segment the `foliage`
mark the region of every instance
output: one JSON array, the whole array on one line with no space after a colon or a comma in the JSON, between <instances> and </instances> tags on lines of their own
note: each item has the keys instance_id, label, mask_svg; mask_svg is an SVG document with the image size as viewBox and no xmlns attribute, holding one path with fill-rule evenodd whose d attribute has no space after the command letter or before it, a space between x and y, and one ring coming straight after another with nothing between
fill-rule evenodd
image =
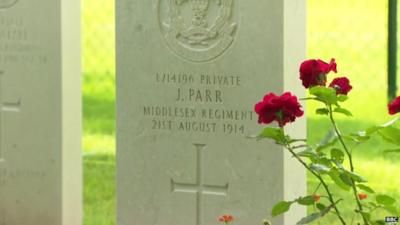
<instances>
[{"instance_id":1,"label":"foliage","mask_svg":"<svg viewBox=\"0 0 400 225\"><path fill-rule=\"evenodd\" d=\"M273 217L286 213L295 202L301 205L314 205L314 212L299 221L298 225L307 224L316 221L329 214L335 215L342 225L349 224L350 219L343 216L340 201L350 201L354 203L353 215L351 221L357 224L372 225L383 223L378 219L374 219L374 213L379 209L387 210L388 214L399 215L399 210L396 205L396 198L380 193L369 186L366 178L356 172L356 163L353 157L353 150L351 146L359 146L369 141L375 136L379 136L381 140L392 144L394 148L384 152L397 152L400 147L400 129L395 126L399 119L395 119L384 124L372 127L346 135L341 132L335 120L335 115L342 114L349 117L353 116L349 110L340 105L349 99L347 94L351 87L347 81L343 87L335 85L326 86L327 73L316 76L314 72L319 70L310 67L312 59L303 63L307 63L307 67L301 66L300 71L304 86L309 89L309 97L302 100L319 102L323 107L316 109L315 114L328 117L335 135L329 137L316 146L308 145L307 140L295 139L285 134L281 121L285 115L290 116L290 113L280 113L281 117L275 119L279 124L278 128L266 126L257 139L271 139L278 145L282 146L290 152L296 160L300 162L318 181L318 186L313 195L302 197L289 201L281 201L274 206L271 213ZM338 190L352 193L352 199L338 199L332 192ZM272 113L267 105L262 110L256 111L260 118L267 117ZM274 112L284 112L286 105L268 104ZM320 60L314 60L316 66L329 65ZM322 201L317 193L325 194ZM335 184L335 186L328 186L328 182ZM341 88L346 88L346 92L343 92ZM389 108L392 114L394 108ZM348 81L347 77L342 79ZM317 85L307 85L313 83ZM400 108L395 112L400 112ZM376 198L371 198L374 194Z\"/></svg>"}]
</instances>

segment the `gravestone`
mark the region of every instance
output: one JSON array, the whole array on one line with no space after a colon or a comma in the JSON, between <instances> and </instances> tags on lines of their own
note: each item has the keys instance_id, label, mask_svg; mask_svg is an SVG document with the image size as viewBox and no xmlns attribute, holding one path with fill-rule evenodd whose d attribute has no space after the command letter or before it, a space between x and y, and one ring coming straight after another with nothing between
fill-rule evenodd
<instances>
[{"instance_id":1,"label":"gravestone","mask_svg":"<svg viewBox=\"0 0 400 225\"><path fill-rule=\"evenodd\" d=\"M257 116L253 111L254 105L269 91L280 93L289 90L302 97L304 91L298 78L298 66L304 58L305 48L305 0L291 0L241 1L237 0L153 0L149 1L119 0L116 5L117 13L117 193L118 197L117 217L118 225L205 225L218 224L218 215L231 214L236 218L234 224L261 224L264 218L268 218L274 204L284 199L292 199L306 192L305 171L283 149L268 141L259 142L245 137L259 132L262 128L257 122ZM295 224L306 212L304 207L298 207L286 215L272 219L274 225ZM286 130L299 138L305 137L305 120L301 119Z\"/></svg>"},{"instance_id":2,"label":"gravestone","mask_svg":"<svg viewBox=\"0 0 400 225\"><path fill-rule=\"evenodd\" d=\"M81 225L81 191L82 179L80 138L81 126L80 55L80 2L76 0L43 0L39 1L23 0L0 0L0 225Z\"/></svg>"}]
</instances>

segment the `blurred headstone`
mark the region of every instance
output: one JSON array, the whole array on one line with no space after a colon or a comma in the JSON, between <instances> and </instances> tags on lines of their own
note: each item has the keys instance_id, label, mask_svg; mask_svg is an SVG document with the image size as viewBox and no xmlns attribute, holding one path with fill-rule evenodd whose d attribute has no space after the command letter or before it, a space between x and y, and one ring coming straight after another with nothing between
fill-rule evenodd
<instances>
[{"instance_id":1,"label":"blurred headstone","mask_svg":"<svg viewBox=\"0 0 400 225\"><path fill-rule=\"evenodd\" d=\"M81 123L80 58L80 0L45 0L37 1L15 0L0 0L0 191L0 225L81 225L82 200Z\"/></svg>"}]
</instances>

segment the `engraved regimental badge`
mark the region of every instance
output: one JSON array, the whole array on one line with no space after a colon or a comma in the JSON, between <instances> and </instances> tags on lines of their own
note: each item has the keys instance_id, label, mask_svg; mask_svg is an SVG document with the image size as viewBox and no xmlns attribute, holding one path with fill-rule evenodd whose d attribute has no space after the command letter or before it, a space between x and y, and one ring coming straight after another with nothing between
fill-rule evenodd
<instances>
[{"instance_id":1,"label":"engraved regimental badge","mask_svg":"<svg viewBox=\"0 0 400 225\"><path fill-rule=\"evenodd\" d=\"M0 9L9 8L13 6L17 3L18 0L0 0Z\"/></svg>"},{"instance_id":2,"label":"engraved regimental badge","mask_svg":"<svg viewBox=\"0 0 400 225\"><path fill-rule=\"evenodd\" d=\"M172 51L179 56L191 61L198 62L204 62L212 60L223 54L232 44L235 38L237 27L237 16L235 0L158 0L159 5L158 8L159 12L160 26L167 44Z\"/></svg>"}]
</instances>

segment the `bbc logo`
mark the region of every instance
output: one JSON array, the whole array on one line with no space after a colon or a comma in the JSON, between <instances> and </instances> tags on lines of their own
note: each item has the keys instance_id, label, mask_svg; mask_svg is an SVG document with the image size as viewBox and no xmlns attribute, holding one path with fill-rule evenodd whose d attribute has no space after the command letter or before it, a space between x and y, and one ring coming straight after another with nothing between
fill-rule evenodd
<instances>
[{"instance_id":1,"label":"bbc logo","mask_svg":"<svg viewBox=\"0 0 400 225\"><path fill-rule=\"evenodd\" d=\"M386 223L398 223L399 221L399 217L389 216L391 217L386 217L385 220Z\"/></svg>"}]
</instances>

